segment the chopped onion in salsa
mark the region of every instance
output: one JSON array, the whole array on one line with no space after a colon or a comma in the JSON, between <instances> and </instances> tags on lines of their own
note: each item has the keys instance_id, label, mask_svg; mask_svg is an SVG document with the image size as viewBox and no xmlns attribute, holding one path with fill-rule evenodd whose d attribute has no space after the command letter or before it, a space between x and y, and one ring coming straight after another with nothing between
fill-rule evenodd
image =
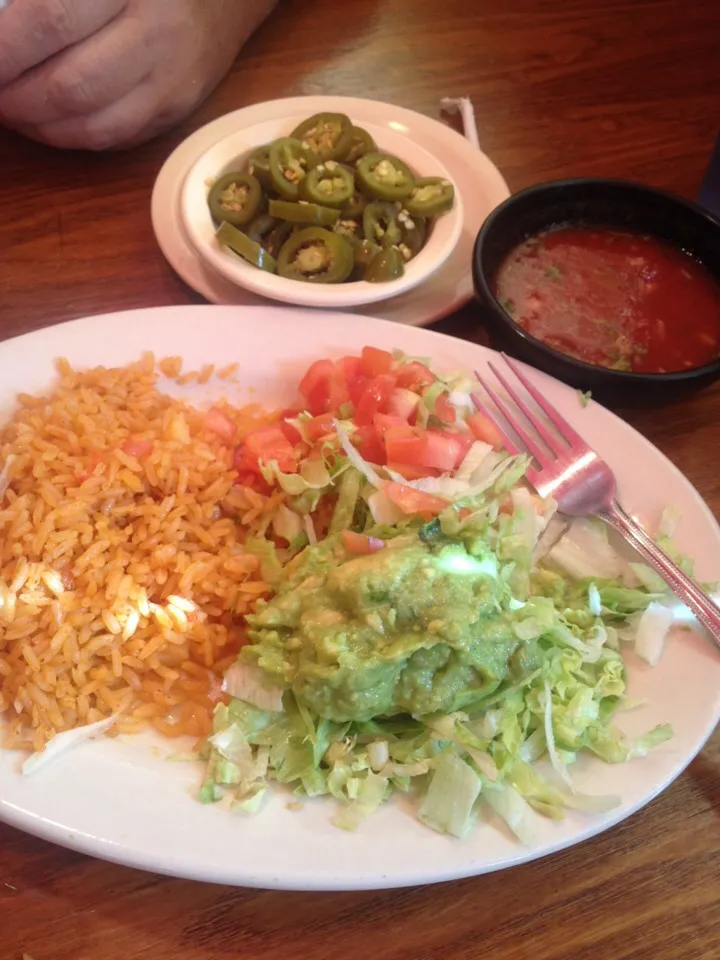
<instances>
[{"instance_id":1,"label":"chopped onion in salsa","mask_svg":"<svg viewBox=\"0 0 720 960\"><path fill-rule=\"evenodd\" d=\"M494 292L503 309L524 330L547 345L563 353L589 363L618 370L645 373L680 371L702 366L720 357L720 286L701 263L677 247L653 237L599 226L561 226L527 239L508 255L498 271Z\"/></svg>"}]
</instances>

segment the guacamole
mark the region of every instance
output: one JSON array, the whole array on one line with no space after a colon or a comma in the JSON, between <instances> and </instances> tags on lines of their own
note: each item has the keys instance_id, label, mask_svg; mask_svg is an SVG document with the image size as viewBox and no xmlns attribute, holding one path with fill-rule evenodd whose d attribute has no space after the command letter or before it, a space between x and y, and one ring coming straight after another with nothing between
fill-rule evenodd
<instances>
[{"instance_id":1,"label":"guacamole","mask_svg":"<svg viewBox=\"0 0 720 960\"><path fill-rule=\"evenodd\" d=\"M395 545L392 541L383 549L368 556L350 557L332 537L317 546L307 548L288 569L288 579L272 599L259 605L255 613L247 617L251 644L243 649L240 659L257 664L272 681L292 690L297 700L319 716L336 722L359 721L402 713L419 715L460 710L497 688L508 673L510 658L525 660L523 646L514 633L512 614L508 612L509 590L499 576L497 560L489 549L484 557L470 556L461 544L433 548L414 538L409 544Z\"/></svg>"}]
</instances>

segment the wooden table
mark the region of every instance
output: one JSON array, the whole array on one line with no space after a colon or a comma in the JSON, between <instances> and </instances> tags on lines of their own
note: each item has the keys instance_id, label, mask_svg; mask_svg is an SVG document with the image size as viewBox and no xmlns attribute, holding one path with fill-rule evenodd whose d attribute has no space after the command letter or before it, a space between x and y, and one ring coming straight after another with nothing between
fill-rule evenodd
<instances>
[{"instance_id":1,"label":"wooden table","mask_svg":"<svg viewBox=\"0 0 720 960\"><path fill-rule=\"evenodd\" d=\"M199 301L168 267L154 241L149 218L150 187L164 159L180 141L207 121L246 104L294 94L350 94L384 99L437 116L440 95L471 95L477 108L481 141L514 190L551 177L588 174L630 177L695 197L720 117L720 6L716 0L504 0L343 0L287 0L250 43L228 78L201 111L172 133L127 155L66 155L0 132L0 333L3 338L82 315L134 307ZM363 894L285 894L216 887L144 874L70 853L0 826L0 960L20 960L24 951L37 960L248 960L262 956L279 960L501 960L678 960L720 957L720 745L717 736L670 789L625 824L570 851L504 873L425 889ZM720 514L720 386L661 412L629 412L626 417L673 460ZM437 326L465 338L481 339L472 306Z\"/></svg>"}]
</instances>

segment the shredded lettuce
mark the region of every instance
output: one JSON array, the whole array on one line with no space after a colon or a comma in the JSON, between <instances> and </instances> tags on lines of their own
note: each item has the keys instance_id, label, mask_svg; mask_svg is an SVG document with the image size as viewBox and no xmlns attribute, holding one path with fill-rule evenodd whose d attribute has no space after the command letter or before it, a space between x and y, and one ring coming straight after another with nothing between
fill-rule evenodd
<instances>
[{"instance_id":1,"label":"shredded lettuce","mask_svg":"<svg viewBox=\"0 0 720 960\"><path fill-rule=\"evenodd\" d=\"M436 830L461 838L467 834L472 823L471 817L474 805L482 789L482 781L470 765L453 752L444 752L437 758L427 791L418 810L418 816L421 821Z\"/></svg>"},{"instance_id":2,"label":"shredded lettuce","mask_svg":"<svg viewBox=\"0 0 720 960\"><path fill-rule=\"evenodd\" d=\"M604 813L621 803L617 796L589 796L574 789L573 764L584 751L612 764L637 759L673 736L667 723L632 739L614 724L615 713L627 707L627 682L618 640L630 640L650 665L657 662L674 616L665 586L646 564L626 562L615 550L604 525L594 520L560 518L554 500L540 498L523 482L530 458L495 451L488 443L473 442L459 467L452 473L408 481L390 468L368 463L351 441L354 424L339 419L325 459L302 463L297 474L282 473L275 462L265 465L264 476L294 498L274 511L271 529L290 545L279 553L271 541L256 537L245 548L260 557L262 576L280 592L298 581L303 563L337 563L341 532L351 529L384 540L386 550L421 543L460 575L469 563L493 580L493 601L517 641L504 673L484 685L470 686L456 713L378 718L361 722L333 722L313 713L288 687L283 657L272 647L256 654L257 663L244 657L226 673L223 689L234 699L215 708L212 733L201 749L207 765L199 799L208 804L228 797L230 809L247 814L259 811L274 783L284 784L299 798L329 797L338 806L333 822L342 829L355 830L397 790L415 798L419 818L427 827L459 838L466 835L483 809L493 811L524 845L536 842L542 817L561 820L570 809L590 814ZM417 402L417 423L434 425L437 399L444 394L462 415L474 385L464 374L439 377ZM430 522L404 515L384 493L389 479L446 500L447 507ZM336 497L327 536L318 543L313 514L321 496L331 490ZM670 538L677 518L669 511L660 523L659 538ZM307 544L311 547L282 566L280 561ZM305 414L291 421L304 437Z\"/></svg>"},{"instance_id":3,"label":"shredded lettuce","mask_svg":"<svg viewBox=\"0 0 720 960\"><path fill-rule=\"evenodd\" d=\"M280 582L283 576L283 570L274 545L271 541L258 538L248 538L245 543L246 552L259 557L262 578L269 584L274 585Z\"/></svg>"},{"instance_id":4,"label":"shredded lettuce","mask_svg":"<svg viewBox=\"0 0 720 960\"><path fill-rule=\"evenodd\" d=\"M331 485L332 478L325 463L322 459L307 459L301 462L299 473L283 473L279 468L277 461L270 461L260 467L264 479L270 484L276 483L287 493L291 496L298 496L309 490L323 490Z\"/></svg>"}]
</instances>

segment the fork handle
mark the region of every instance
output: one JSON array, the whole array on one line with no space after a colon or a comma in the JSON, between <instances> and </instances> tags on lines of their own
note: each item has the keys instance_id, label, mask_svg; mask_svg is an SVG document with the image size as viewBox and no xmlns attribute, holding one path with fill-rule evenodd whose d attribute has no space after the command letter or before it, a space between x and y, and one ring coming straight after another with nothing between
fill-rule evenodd
<instances>
[{"instance_id":1,"label":"fork handle","mask_svg":"<svg viewBox=\"0 0 720 960\"><path fill-rule=\"evenodd\" d=\"M620 533L665 581L708 631L715 644L720 648L720 607L676 564L667 555L652 539L642 527L627 513L617 501L613 500L609 507L596 515Z\"/></svg>"}]
</instances>

